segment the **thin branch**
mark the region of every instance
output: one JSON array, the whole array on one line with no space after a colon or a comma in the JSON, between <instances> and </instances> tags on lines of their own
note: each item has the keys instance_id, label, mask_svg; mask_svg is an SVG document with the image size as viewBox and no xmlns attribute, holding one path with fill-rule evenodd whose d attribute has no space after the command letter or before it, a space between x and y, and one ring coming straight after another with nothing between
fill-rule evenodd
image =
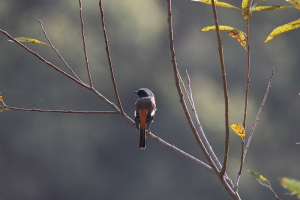
<instances>
[{"instance_id":1,"label":"thin branch","mask_svg":"<svg viewBox=\"0 0 300 200\"><path fill-rule=\"evenodd\" d=\"M0 28L0 32L1 32L6 35L9 39L13 41L22 47L27 51L32 54L38 58L46 64L48 65L57 71L69 78L82 86L88 89L90 89L90 87L82 82L81 82L67 73L56 66L50 62L46 60L41 56L37 53L33 51L15 39L9 34L5 31L1 29Z\"/></svg>"},{"instance_id":2,"label":"thin branch","mask_svg":"<svg viewBox=\"0 0 300 200\"><path fill-rule=\"evenodd\" d=\"M153 134L149 132L147 132L147 136L150 138L151 138L164 146L170 149L183 156L205 168L207 170L214 174L216 174L214 170L208 165L200 160L179 149L173 145L170 144L166 142L160 138Z\"/></svg>"},{"instance_id":3,"label":"thin branch","mask_svg":"<svg viewBox=\"0 0 300 200\"><path fill-rule=\"evenodd\" d=\"M182 106L187 119L191 129L196 139L196 140L210 165L217 174L218 170L210 155L207 151L199 136L188 111L184 98L180 85L179 78L179 73L177 67L175 52L174 45L173 32L172 21L172 17L171 0L167 0L168 6L168 16L169 34L170 47L171 55L171 61L173 66L173 70L175 79L175 84L180 98L180 102Z\"/></svg>"},{"instance_id":4,"label":"thin branch","mask_svg":"<svg viewBox=\"0 0 300 200\"><path fill-rule=\"evenodd\" d=\"M251 130L249 137L247 141L247 144L244 150L243 162L244 162L246 154L250 144L252 137L254 133L255 128L259 120L260 115L265 104L269 91L270 90L273 77L274 73L274 69L273 68L272 72L267 89L266 91L261 105L256 118ZM240 177L240 174L238 173L234 187L235 192L237 189Z\"/></svg>"},{"instance_id":5,"label":"thin branch","mask_svg":"<svg viewBox=\"0 0 300 200\"><path fill-rule=\"evenodd\" d=\"M120 112L116 111L81 111L65 110L46 110L33 108L31 109L21 108L6 106L1 106L0 104L0 108L6 108L10 110L28 111L42 112L57 113L68 113L85 114L120 114Z\"/></svg>"},{"instance_id":6,"label":"thin branch","mask_svg":"<svg viewBox=\"0 0 300 200\"><path fill-rule=\"evenodd\" d=\"M220 173L220 176L223 177L226 171L227 163L228 159L229 145L229 134L230 136L229 127L229 98L228 93L226 76L224 59L222 43L219 27L217 13L215 4L214 0L212 0L212 5L215 22L216 29L219 47L218 47L220 59L222 75L223 85L224 94L225 104L225 122L226 132L225 147L223 163L222 169Z\"/></svg>"},{"instance_id":7,"label":"thin branch","mask_svg":"<svg viewBox=\"0 0 300 200\"><path fill-rule=\"evenodd\" d=\"M99 5L102 21L102 25L104 37L105 42L106 46L106 49L108 61L111 75L111 77L113 84L115 93L119 106L120 109L122 114L124 114L124 111L122 106L121 101L119 97L117 88L117 84L115 80L114 73L112 65L111 56L110 56L108 40L106 32L104 17L104 13L102 5L102 0L99 0Z\"/></svg>"},{"instance_id":8,"label":"thin branch","mask_svg":"<svg viewBox=\"0 0 300 200\"><path fill-rule=\"evenodd\" d=\"M81 26L81 30L83 43L83 47L85 58L86 66L89 80L90 86L91 87L93 87L92 79L91 77L89 65L88 61L88 57L86 49L86 45L84 31L84 24L82 14L82 4L81 0L79 0L80 16Z\"/></svg>"},{"instance_id":9,"label":"thin branch","mask_svg":"<svg viewBox=\"0 0 300 200\"><path fill-rule=\"evenodd\" d=\"M247 84L246 89L245 104L244 117L243 126L246 130L246 118L247 114L248 98L249 91L250 77L250 48L249 37L250 39L249 34L249 18L247 21L247 43L248 47L247 52L247 56L248 60L247 65Z\"/></svg>"},{"instance_id":10,"label":"thin branch","mask_svg":"<svg viewBox=\"0 0 300 200\"><path fill-rule=\"evenodd\" d=\"M45 59L37 53L33 51L15 39L9 34L5 31L1 29L0 28L0 32L1 32L6 35L9 39L13 41L19 45L27 51L35 56L43 62L57 71L64 75L78 84L83 87L91 91L104 101L115 110L115 111L120 112L119 108L113 103L110 101L103 95L100 92L86 84L82 82L81 82L67 73L62 70L50 62ZM125 114L123 115L122 115L125 120L126 118L126 121L130 122L130 120L133 121Z\"/></svg>"},{"instance_id":11,"label":"thin branch","mask_svg":"<svg viewBox=\"0 0 300 200\"><path fill-rule=\"evenodd\" d=\"M196 109L194 103L192 93L190 78L188 73L186 69L187 79L188 77L188 82L189 94L190 94L189 98L191 103L192 109L193 113L194 111L195 118L199 128L200 132L201 135L204 140L204 142L207 146L209 151L212 156L213 160L214 158L215 164L216 162L221 169L222 166L220 162L216 156L206 137L202 128L202 124L200 123Z\"/></svg>"},{"instance_id":12,"label":"thin branch","mask_svg":"<svg viewBox=\"0 0 300 200\"><path fill-rule=\"evenodd\" d=\"M42 30L45 36L52 48L56 53L58 56L63 62L66 66L77 79L77 81L78 79L81 83L82 81L72 69L63 58L59 53L52 43L47 35L47 34L43 27L42 22L39 18L39 22Z\"/></svg>"}]
</instances>

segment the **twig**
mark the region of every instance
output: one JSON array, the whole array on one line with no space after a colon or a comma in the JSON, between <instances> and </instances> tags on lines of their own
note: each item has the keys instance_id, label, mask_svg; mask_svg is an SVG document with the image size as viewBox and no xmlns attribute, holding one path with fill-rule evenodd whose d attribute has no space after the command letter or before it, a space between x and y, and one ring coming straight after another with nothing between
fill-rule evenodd
<instances>
[{"instance_id":1,"label":"twig","mask_svg":"<svg viewBox=\"0 0 300 200\"><path fill-rule=\"evenodd\" d=\"M213 160L214 158L215 164L216 162L221 169L222 166L215 154L206 137L202 128L202 124L200 123L196 109L194 103L192 93L190 78L188 73L186 69L186 72L188 80L188 85L190 97L189 95L192 108L193 113L194 111L195 118L199 128L200 132L201 135L204 140L204 142L207 146L209 151L212 156Z\"/></svg>"},{"instance_id":2,"label":"twig","mask_svg":"<svg viewBox=\"0 0 300 200\"><path fill-rule=\"evenodd\" d=\"M112 82L113 82L114 89L115 93L119 106L120 109L122 114L124 114L124 111L119 97L117 88L117 84L115 80L114 73L113 69L112 64L111 58L109 50L108 40L106 32L104 17L104 13L102 5L102 0L99 0L99 5L102 21L103 32L104 36L104 40L105 40L107 56L110 70Z\"/></svg>"},{"instance_id":3,"label":"twig","mask_svg":"<svg viewBox=\"0 0 300 200\"><path fill-rule=\"evenodd\" d=\"M55 113L69 113L86 114L120 114L120 112L116 111L81 111L65 110L46 110L33 108L31 109L21 108L6 106L1 106L0 104L0 108L6 108L10 110L28 111L44 112Z\"/></svg>"},{"instance_id":4,"label":"twig","mask_svg":"<svg viewBox=\"0 0 300 200\"><path fill-rule=\"evenodd\" d=\"M67 73L56 66L50 62L46 60L41 56L37 53L33 51L15 39L9 34L5 31L1 29L0 28L0 32L1 32L6 35L9 39L13 41L22 47L27 51L32 54L38 58L46 64L48 65L57 71L69 78L82 86L88 89L90 89L90 87L82 82L81 82Z\"/></svg>"},{"instance_id":5,"label":"twig","mask_svg":"<svg viewBox=\"0 0 300 200\"><path fill-rule=\"evenodd\" d=\"M222 75L223 85L224 94L225 104L225 122L226 132L225 147L223 163L222 169L220 173L220 176L223 177L223 174L224 176L226 170L228 157L229 147L229 134L230 136L229 127L229 98L228 93L226 76L224 59L222 43L219 27L217 13L215 4L214 0L212 0L212 5L215 22L216 29L219 47L218 47L220 59Z\"/></svg>"},{"instance_id":6,"label":"twig","mask_svg":"<svg viewBox=\"0 0 300 200\"><path fill-rule=\"evenodd\" d=\"M82 31L80 32L82 33L83 47L85 58L86 66L89 80L90 86L91 87L93 87L92 79L91 77L90 70L89 66L87 53L86 49L86 45L84 31L84 24L82 14L82 4L81 0L79 0L80 15L81 27Z\"/></svg>"},{"instance_id":7,"label":"twig","mask_svg":"<svg viewBox=\"0 0 300 200\"><path fill-rule=\"evenodd\" d=\"M273 77L274 73L274 69L272 69L272 72L267 89L266 91L261 105L256 118L251 130L249 137L247 141L247 144L244 150L243 162L241 163L244 163L245 157L251 141L255 128L259 120L260 115L265 104L269 91L270 90ZM235 192L237 189L240 177L241 174L239 172L238 175L237 175L234 187Z\"/></svg>"},{"instance_id":8,"label":"twig","mask_svg":"<svg viewBox=\"0 0 300 200\"><path fill-rule=\"evenodd\" d=\"M194 103L192 94L191 83L189 75L186 69L186 73L188 78L188 85L190 96L190 101L195 117L197 123L202 137L204 140L204 142L207 146L211 155L215 162L215 164L216 162L221 169L222 167L222 166L220 162L214 152L206 137L204 132L202 128L202 124L200 123L196 109ZM228 182L232 188L233 185L230 179L228 178L230 181ZM229 177L228 176L225 171L225 177Z\"/></svg>"},{"instance_id":9,"label":"twig","mask_svg":"<svg viewBox=\"0 0 300 200\"><path fill-rule=\"evenodd\" d=\"M243 126L246 130L246 118L247 114L248 98L249 91L250 77L250 48L249 37L250 39L249 34L249 18L247 21L247 46L248 44L247 55L248 60L247 65L247 84L246 89L245 104L244 117Z\"/></svg>"},{"instance_id":10,"label":"twig","mask_svg":"<svg viewBox=\"0 0 300 200\"><path fill-rule=\"evenodd\" d=\"M43 27L42 22L39 18L39 22L42 30L46 38L54 51L55 51L58 56L63 62L66 66L77 79L81 82L82 82L82 81L72 69L63 58L59 53L52 43L47 35L47 34Z\"/></svg>"},{"instance_id":11,"label":"twig","mask_svg":"<svg viewBox=\"0 0 300 200\"><path fill-rule=\"evenodd\" d=\"M214 174L216 174L214 170L208 165L200 160L179 149L173 145L170 144L166 142L160 138L153 134L149 132L147 132L147 136L153 139L164 146L170 149L183 156L205 168L207 170Z\"/></svg>"},{"instance_id":12,"label":"twig","mask_svg":"<svg viewBox=\"0 0 300 200\"><path fill-rule=\"evenodd\" d=\"M1 29L0 28L0 32L1 32L6 35L9 39L13 41L17 44L19 45L27 51L35 56L43 62L57 71L64 75L78 84L83 87L91 91L104 101L115 110L115 111L120 112L119 108L113 103L110 101L103 95L100 92L86 84L82 82L81 82L67 73L62 70L50 62L45 59L37 53L33 51L15 39L9 34L5 31ZM122 115L124 119L129 122L132 121L125 113L124 115Z\"/></svg>"}]
</instances>

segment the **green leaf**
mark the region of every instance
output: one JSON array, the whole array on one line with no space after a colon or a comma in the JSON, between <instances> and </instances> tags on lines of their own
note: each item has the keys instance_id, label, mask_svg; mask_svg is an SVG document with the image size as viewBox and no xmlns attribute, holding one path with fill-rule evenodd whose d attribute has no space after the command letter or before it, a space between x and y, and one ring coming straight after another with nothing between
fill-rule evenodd
<instances>
[{"instance_id":1,"label":"green leaf","mask_svg":"<svg viewBox=\"0 0 300 200\"><path fill-rule=\"evenodd\" d=\"M269 181L264 177L258 173L254 171L250 170L246 170L246 171L251 177L255 179L262 185L266 187L269 187L271 190L271 185Z\"/></svg>"},{"instance_id":2,"label":"green leaf","mask_svg":"<svg viewBox=\"0 0 300 200\"><path fill-rule=\"evenodd\" d=\"M284 33L288 32L295 29L300 28L300 19L299 19L297 20L296 20L287 24L285 24L276 28L272 31L264 42L265 43Z\"/></svg>"},{"instance_id":3,"label":"green leaf","mask_svg":"<svg viewBox=\"0 0 300 200\"><path fill-rule=\"evenodd\" d=\"M51 47L51 46L38 40L29 38L21 37L16 37L18 38L13 38L16 40L20 42L25 42L39 44L46 45L50 47ZM12 42L14 41L12 40L8 40Z\"/></svg>"},{"instance_id":4,"label":"green leaf","mask_svg":"<svg viewBox=\"0 0 300 200\"><path fill-rule=\"evenodd\" d=\"M242 3L242 15L245 20L249 20L252 14L251 8L252 0L243 0Z\"/></svg>"},{"instance_id":5,"label":"green leaf","mask_svg":"<svg viewBox=\"0 0 300 200\"><path fill-rule=\"evenodd\" d=\"M288 177L284 177L280 179L279 180L282 186L291 192L291 195L297 194L298 200L300 197L300 181L294 179L286 178Z\"/></svg>"},{"instance_id":6,"label":"green leaf","mask_svg":"<svg viewBox=\"0 0 300 200\"><path fill-rule=\"evenodd\" d=\"M223 7L236 9L240 10L240 9L227 3L215 0L215 5L218 6ZM212 4L212 0L191 0L193 1L202 2L200 3L210 4L210 5Z\"/></svg>"}]
</instances>

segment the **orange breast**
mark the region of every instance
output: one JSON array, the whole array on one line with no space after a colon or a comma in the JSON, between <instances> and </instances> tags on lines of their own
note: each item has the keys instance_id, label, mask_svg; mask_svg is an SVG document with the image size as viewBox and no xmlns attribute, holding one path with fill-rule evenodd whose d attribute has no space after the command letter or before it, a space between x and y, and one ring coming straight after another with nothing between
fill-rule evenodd
<instances>
[{"instance_id":1,"label":"orange breast","mask_svg":"<svg viewBox=\"0 0 300 200\"><path fill-rule=\"evenodd\" d=\"M146 124L146 120L148 112L148 110L146 109L141 109L140 111L139 109L140 123L140 128L145 128Z\"/></svg>"}]
</instances>

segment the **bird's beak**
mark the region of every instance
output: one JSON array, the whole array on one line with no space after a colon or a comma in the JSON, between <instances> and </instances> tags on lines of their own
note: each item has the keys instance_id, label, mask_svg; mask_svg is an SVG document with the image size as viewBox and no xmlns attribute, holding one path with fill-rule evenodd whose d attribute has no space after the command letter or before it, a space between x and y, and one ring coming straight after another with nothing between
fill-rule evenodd
<instances>
[{"instance_id":1,"label":"bird's beak","mask_svg":"<svg viewBox=\"0 0 300 200\"><path fill-rule=\"evenodd\" d=\"M133 93L139 93L137 91L133 91Z\"/></svg>"}]
</instances>

